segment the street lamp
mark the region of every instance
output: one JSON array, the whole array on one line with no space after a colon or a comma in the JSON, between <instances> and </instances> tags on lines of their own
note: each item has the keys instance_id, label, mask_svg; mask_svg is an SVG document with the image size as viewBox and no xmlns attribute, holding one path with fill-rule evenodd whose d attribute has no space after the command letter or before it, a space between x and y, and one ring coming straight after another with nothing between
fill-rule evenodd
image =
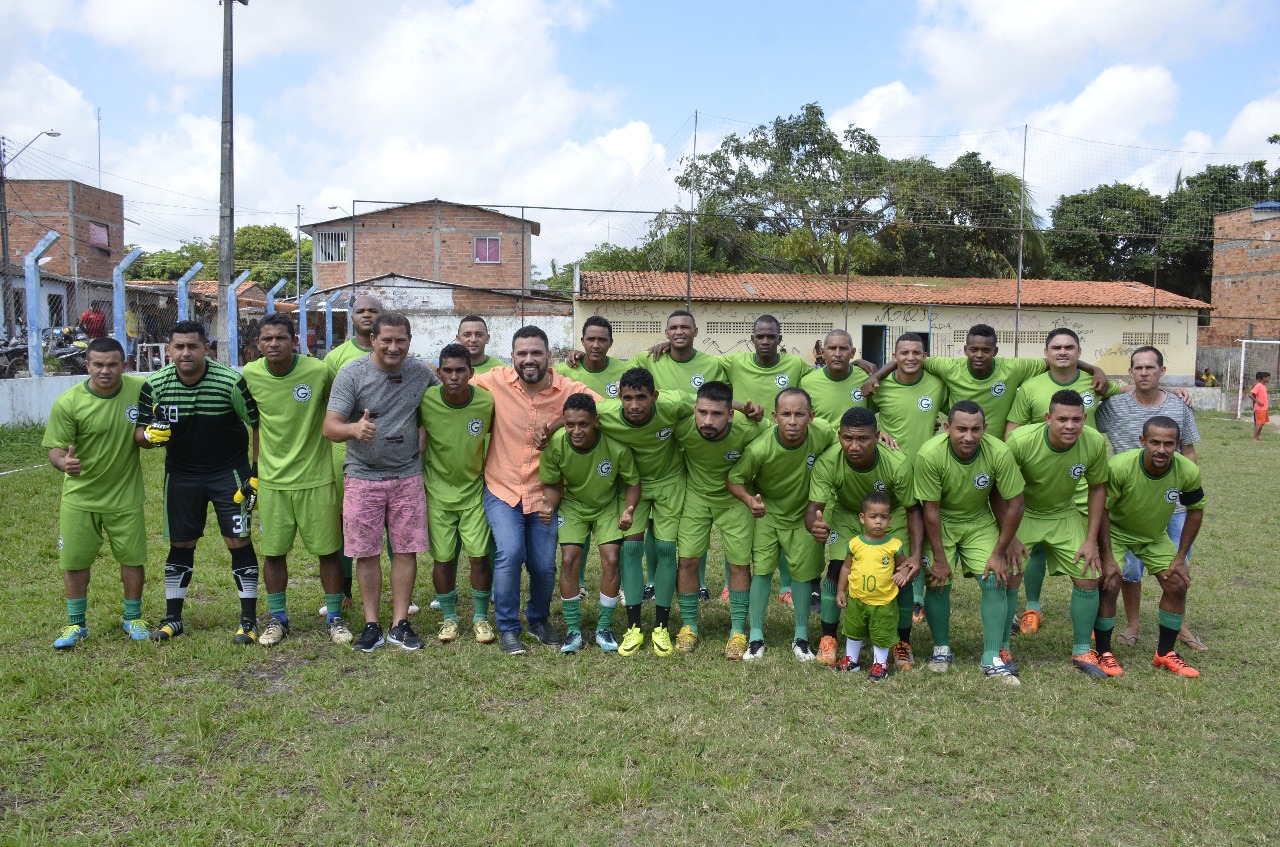
<instances>
[{"instance_id":1,"label":"street lamp","mask_svg":"<svg viewBox=\"0 0 1280 847\"><path fill-rule=\"evenodd\" d=\"M10 262L9 227L7 208L7 190L5 170L6 166L20 156L28 148L43 136L59 137L61 133L53 130L40 132L12 156L6 158L4 154L5 137L0 136L0 251L0 311L4 311L5 337L12 336L14 328L9 268Z\"/></svg>"},{"instance_id":2,"label":"street lamp","mask_svg":"<svg viewBox=\"0 0 1280 847\"><path fill-rule=\"evenodd\" d=\"M351 231L349 241L347 247L347 257L349 261L349 277L348 282L352 284L354 292L355 274L355 238L356 226L354 208L354 203L349 214L351 222ZM332 205L328 207L331 210L348 211L340 205Z\"/></svg>"}]
</instances>

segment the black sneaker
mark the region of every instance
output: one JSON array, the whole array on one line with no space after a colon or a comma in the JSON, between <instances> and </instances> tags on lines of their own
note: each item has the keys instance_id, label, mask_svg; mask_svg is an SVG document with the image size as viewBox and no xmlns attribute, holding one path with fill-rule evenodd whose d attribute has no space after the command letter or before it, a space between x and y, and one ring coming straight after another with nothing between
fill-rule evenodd
<instances>
[{"instance_id":1,"label":"black sneaker","mask_svg":"<svg viewBox=\"0 0 1280 847\"><path fill-rule=\"evenodd\" d=\"M352 642L353 649L369 653L384 644L383 631L379 623L371 622L366 624L359 638Z\"/></svg>"},{"instance_id":2,"label":"black sneaker","mask_svg":"<svg viewBox=\"0 0 1280 847\"><path fill-rule=\"evenodd\" d=\"M244 645L256 643L258 639L257 622L251 618L242 618L239 627L233 635L232 642L238 645Z\"/></svg>"},{"instance_id":3,"label":"black sneaker","mask_svg":"<svg viewBox=\"0 0 1280 847\"><path fill-rule=\"evenodd\" d=\"M712 599L709 590L705 587L700 588L698 593L700 602L708 602Z\"/></svg>"},{"instance_id":4,"label":"black sneaker","mask_svg":"<svg viewBox=\"0 0 1280 847\"><path fill-rule=\"evenodd\" d=\"M500 647L503 653L509 655L522 655L526 653L526 649L522 641L518 632L512 631L502 631L499 638L500 642Z\"/></svg>"},{"instance_id":5,"label":"black sneaker","mask_svg":"<svg viewBox=\"0 0 1280 847\"><path fill-rule=\"evenodd\" d=\"M424 641L412 628L408 620L404 619L390 629L387 636L388 641L401 647L406 650L418 650L424 646Z\"/></svg>"},{"instance_id":6,"label":"black sneaker","mask_svg":"<svg viewBox=\"0 0 1280 847\"><path fill-rule=\"evenodd\" d=\"M528 631L533 635L543 644L550 647L557 648L561 647L561 639L552 625L546 620L528 624Z\"/></svg>"},{"instance_id":7,"label":"black sneaker","mask_svg":"<svg viewBox=\"0 0 1280 847\"><path fill-rule=\"evenodd\" d=\"M655 586L651 584L645 587L642 597L642 603L650 603L655 600L656 594Z\"/></svg>"}]
</instances>

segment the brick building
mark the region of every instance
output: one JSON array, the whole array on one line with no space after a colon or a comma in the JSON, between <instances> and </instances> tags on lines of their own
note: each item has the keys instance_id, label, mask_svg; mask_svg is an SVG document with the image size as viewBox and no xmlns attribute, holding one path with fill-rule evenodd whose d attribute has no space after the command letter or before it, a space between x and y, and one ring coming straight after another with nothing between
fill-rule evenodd
<instances>
[{"instance_id":1,"label":"brick building","mask_svg":"<svg viewBox=\"0 0 1280 847\"><path fill-rule=\"evenodd\" d=\"M398 274L474 287L518 292L530 285L531 237L540 234L539 222L510 216L479 207L456 204L437 199L392 207L303 226L302 230L313 238L313 278L322 290L388 274Z\"/></svg>"},{"instance_id":2,"label":"brick building","mask_svg":"<svg viewBox=\"0 0 1280 847\"><path fill-rule=\"evenodd\" d=\"M1226 372L1228 362L1235 362L1235 370L1239 369L1240 338L1280 339L1280 202L1270 201L1221 213L1214 217L1214 246L1211 297L1214 311L1209 323L1199 329L1200 367L1208 367L1219 375ZM1278 359L1275 347L1259 352L1264 358L1256 367L1247 363L1246 372L1259 369L1275 369Z\"/></svg>"}]
</instances>

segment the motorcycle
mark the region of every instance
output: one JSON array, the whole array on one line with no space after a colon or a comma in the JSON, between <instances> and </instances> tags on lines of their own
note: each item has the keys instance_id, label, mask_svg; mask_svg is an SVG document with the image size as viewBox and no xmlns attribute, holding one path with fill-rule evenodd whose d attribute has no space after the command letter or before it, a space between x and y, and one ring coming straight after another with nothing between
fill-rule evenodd
<instances>
[{"instance_id":1,"label":"motorcycle","mask_svg":"<svg viewBox=\"0 0 1280 847\"><path fill-rule=\"evenodd\" d=\"M58 372L65 374L86 374L89 338L81 327L64 326L51 328L42 332L46 335L45 356L56 361Z\"/></svg>"},{"instance_id":2,"label":"motorcycle","mask_svg":"<svg viewBox=\"0 0 1280 847\"><path fill-rule=\"evenodd\" d=\"M14 378L28 369L28 352L25 338L16 338L4 339L0 346L0 379L7 379Z\"/></svg>"}]
</instances>

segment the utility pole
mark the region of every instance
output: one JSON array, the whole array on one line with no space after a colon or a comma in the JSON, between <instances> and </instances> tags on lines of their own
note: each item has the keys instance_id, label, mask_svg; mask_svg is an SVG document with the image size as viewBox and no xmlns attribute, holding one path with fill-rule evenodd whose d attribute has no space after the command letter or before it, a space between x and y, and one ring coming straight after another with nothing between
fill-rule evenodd
<instances>
[{"instance_id":1,"label":"utility pole","mask_svg":"<svg viewBox=\"0 0 1280 847\"><path fill-rule=\"evenodd\" d=\"M13 336L15 328L14 299L11 294L12 289L9 268L10 264L9 223L7 203L6 165L16 159L42 136L59 137L60 133L52 129L38 134L11 157L5 158L5 138L0 135L0 252L0 309L3 313L5 340Z\"/></svg>"},{"instance_id":2,"label":"utility pole","mask_svg":"<svg viewBox=\"0 0 1280 847\"><path fill-rule=\"evenodd\" d=\"M218 296L218 320L214 331L221 344L218 358L224 362L232 361L228 341L232 338L231 323L238 318L230 314L228 294L235 274L234 261L234 173L233 138L233 40L232 11L235 1L247 5L249 0L221 0L223 7L223 55L220 201Z\"/></svg>"}]
</instances>

